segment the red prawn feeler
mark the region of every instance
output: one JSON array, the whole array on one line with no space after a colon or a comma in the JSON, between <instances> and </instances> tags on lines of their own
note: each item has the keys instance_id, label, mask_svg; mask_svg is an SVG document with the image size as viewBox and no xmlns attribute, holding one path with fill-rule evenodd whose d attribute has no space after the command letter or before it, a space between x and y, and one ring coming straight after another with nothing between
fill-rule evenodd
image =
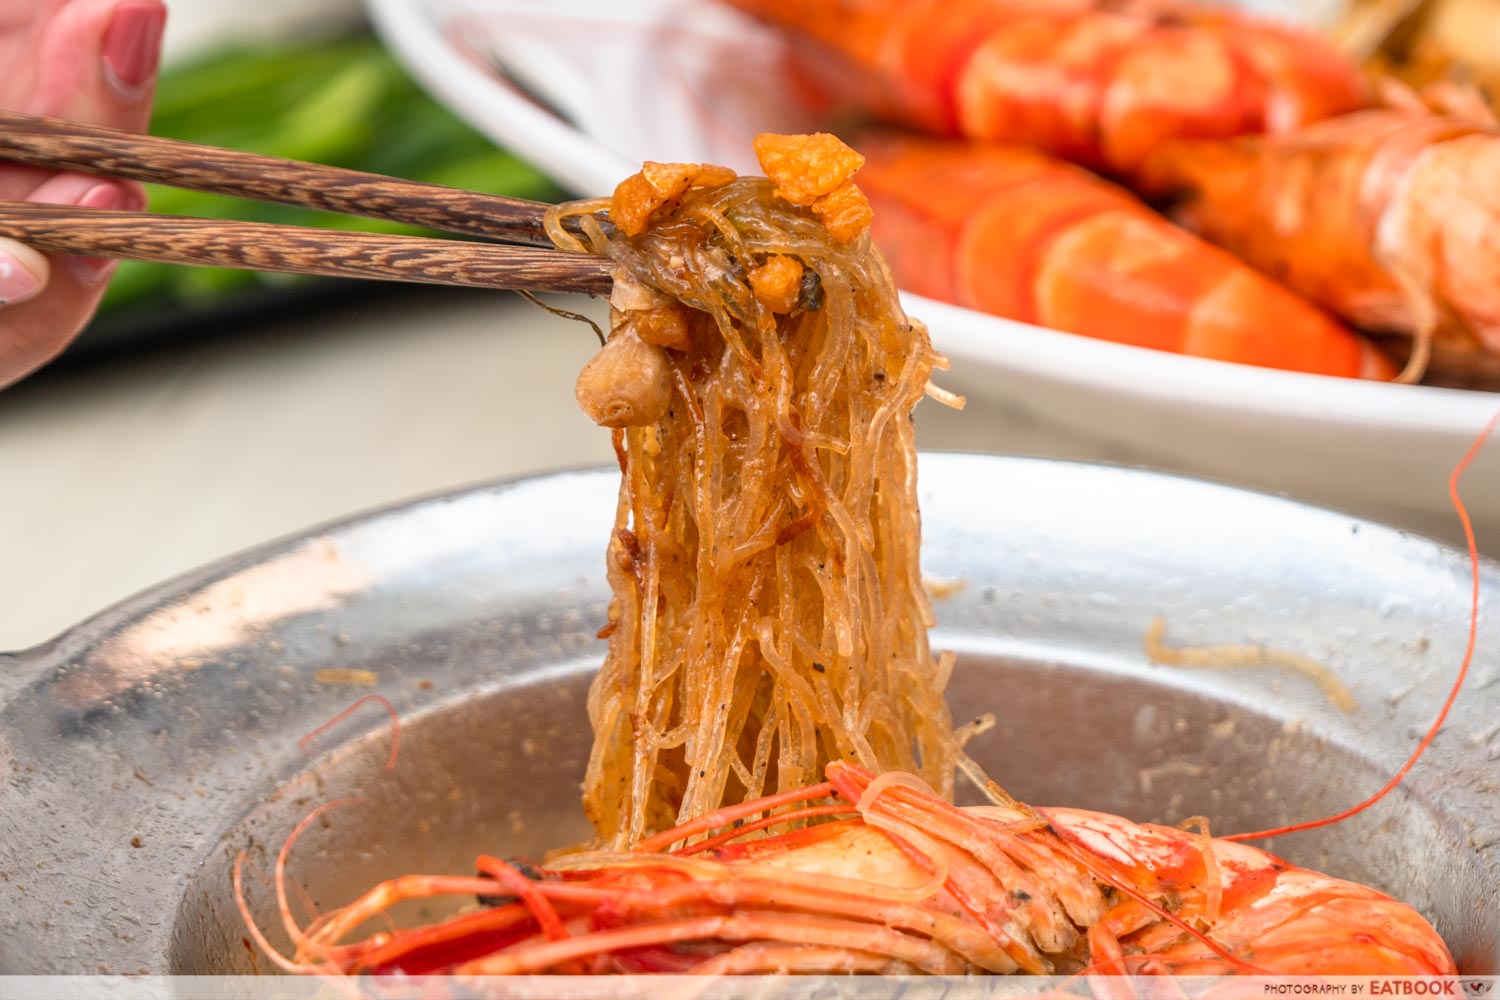
<instances>
[{"instance_id":1,"label":"red prawn feeler","mask_svg":"<svg viewBox=\"0 0 1500 1000\"><path fill-rule=\"evenodd\" d=\"M1486 423L1452 471L1448 483L1449 496L1464 531L1472 578L1469 623L1466 647L1457 676L1439 713L1411 755L1382 788L1364 800L1339 813L1322 818L1264 830L1227 835L1222 839L1240 842L1273 837L1332 825L1367 810L1385 797L1401 783L1427 750L1444 724L1468 676L1476 648L1481 588L1480 562L1472 521L1458 490L1459 480L1475 460L1482 447L1500 424L1500 412L1496 412Z\"/></svg>"},{"instance_id":2,"label":"red prawn feeler","mask_svg":"<svg viewBox=\"0 0 1500 1000\"><path fill-rule=\"evenodd\" d=\"M358 699L332 718L305 735L298 740L298 746L306 753L310 753L308 746L312 741L347 718L364 705L372 702L380 705L389 715L391 726L391 744L385 767L386 771L394 770L398 759L401 733L399 714L390 701L380 694L368 694Z\"/></svg>"}]
</instances>

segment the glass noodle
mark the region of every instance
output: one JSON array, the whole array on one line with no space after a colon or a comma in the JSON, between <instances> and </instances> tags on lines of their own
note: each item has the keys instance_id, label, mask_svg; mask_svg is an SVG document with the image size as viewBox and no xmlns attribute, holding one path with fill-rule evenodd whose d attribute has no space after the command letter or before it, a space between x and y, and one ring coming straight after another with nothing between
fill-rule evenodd
<instances>
[{"instance_id":1,"label":"glass noodle","mask_svg":"<svg viewBox=\"0 0 1500 1000\"><path fill-rule=\"evenodd\" d=\"M941 357L933 353L924 326L905 317L884 260L863 234L847 246L835 241L810 211L777 198L765 179L743 177L722 186L691 189L638 236L606 235L593 214L608 202L580 202L554 210L548 227L561 246L607 254L618 264L617 287L632 280L689 307L690 349L667 351L672 401L661 419L613 431L622 479L607 568L612 591L607 658L591 690L588 708L595 739L585 785L585 806L603 847L620 851L650 834L733 803L818 782L828 761L844 758L876 771L916 772L950 798L959 747L942 694L946 673L928 647L932 613L919 573L920 535L912 413ZM805 268L802 311L774 314L753 294L747 275L775 254L793 257ZM579 224L585 242L563 229L563 219Z\"/></svg>"}]
</instances>

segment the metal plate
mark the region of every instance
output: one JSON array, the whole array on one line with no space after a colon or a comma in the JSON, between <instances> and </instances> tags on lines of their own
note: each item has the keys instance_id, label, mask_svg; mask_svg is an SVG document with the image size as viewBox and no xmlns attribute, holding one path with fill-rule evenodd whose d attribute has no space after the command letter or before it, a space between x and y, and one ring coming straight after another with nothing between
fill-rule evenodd
<instances>
[{"instance_id":1,"label":"metal plate","mask_svg":"<svg viewBox=\"0 0 1500 1000\"><path fill-rule=\"evenodd\" d=\"M352 793L365 797L312 828L293 857L292 876L316 907L336 905L379 878L406 870L466 872L474 853L537 853L583 834L577 794L589 736L581 707L606 605L602 552L617 476L585 471L482 487L351 521L238 558L129 601L42 648L0 661L0 971L210 973L257 969L229 895L228 859L247 846L259 865L312 805ZM1206 813L1221 833L1323 815L1374 791L1409 752L1444 698L1464 650L1469 572L1460 553L1420 538L1262 495L1141 472L1029 460L927 455L921 460L927 572L965 584L940 605L937 644L962 653L950 700L963 715L997 710L1002 724L974 747L982 763L1014 793L1031 801L1092 807L1160 821ZM1276 848L1296 861L1372 884L1416 904L1438 925L1466 973L1500 972L1500 625L1484 622L1473 676L1445 731L1405 785L1373 810L1334 828L1283 839ZM1161 613L1173 642L1262 642L1323 659L1352 687L1360 709L1341 714L1308 681L1267 668L1192 673L1147 664L1142 632ZM388 773L389 724L372 704L301 749L298 740L370 690L387 696L403 714L401 758ZM318 682L317 671L338 666L374 672L375 688ZM252 878L253 908L263 919L274 914L270 893ZM1485 566L1486 610L1500 591L1500 568Z\"/></svg>"}]
</instances>

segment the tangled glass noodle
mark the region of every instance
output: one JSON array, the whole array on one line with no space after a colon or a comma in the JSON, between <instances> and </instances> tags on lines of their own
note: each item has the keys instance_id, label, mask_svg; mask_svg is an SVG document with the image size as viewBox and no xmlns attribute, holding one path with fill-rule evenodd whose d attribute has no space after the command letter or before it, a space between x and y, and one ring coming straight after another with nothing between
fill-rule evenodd
<instances>
[{"instance_id":1,"label":"tangled glass noodle","mask_svg":"<svg viewBox=\"0 0 1500 1000\"><path fill-rule=\"evenodd\" d=\"M622 479L607 567L612 593L608 655L589 695L594 740L583 797L601 846L617 849L727 804L819 781L827 761L846 758L875 771L916 771L949 797L959 748L942 696L951 660L933 658L926 636L933 617L920 579L916 460L911 414L941 358L932 351L924 326L905 317L884 260L863 235L841 244L812 211L776 197L768 179L742 178L682 192L662 206L639 235L607 234L594 213L609 206L607 199L561 205L549 218L549 231L561 247L607 254L618 264L611 339L633 337L631 304L682 303L687 335L678 349L632 345L626 380L649 378L659 362L667 395L612 423ZM803 267L798 307L775 313L753 287L750 276L780 255Z\"/></svg>"}]
</instances>

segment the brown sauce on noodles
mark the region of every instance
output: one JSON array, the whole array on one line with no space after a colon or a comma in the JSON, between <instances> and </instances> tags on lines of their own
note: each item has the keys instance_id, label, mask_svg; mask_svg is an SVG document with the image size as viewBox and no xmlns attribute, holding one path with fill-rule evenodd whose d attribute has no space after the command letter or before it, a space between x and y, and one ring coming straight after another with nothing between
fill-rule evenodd
<instances>
[{"instance_id":1,"label":"brown sauce on noodles","mask_svg":"<svg viewBox=\"0 0 1500 1000\"><path fill-rule=\"evenodd\" d=\"M928 649L932 616L919 571L920 529L912 414L938 364L924 327L904 316L890 273L858 221L862 195L822 157L828 150L757 146L774 180L736 177L724 168L654 163L622 185L615 198L562 205L548 222L561 245L609 255L617 263L610 341L579 379L579 400L594 419L612 427L622 478L607 567L612 594L608 655L589 695L594 740L583 800L601 845L620 848L724 805L820 781L827 762L843 758L877 771L912 770L950 797L959 748L942 696L948 666ZM611 206L617 225L608 233L595 213ZM582 241L564 231L564 218L582 230Z\"/></svg>"}]
</instances>

